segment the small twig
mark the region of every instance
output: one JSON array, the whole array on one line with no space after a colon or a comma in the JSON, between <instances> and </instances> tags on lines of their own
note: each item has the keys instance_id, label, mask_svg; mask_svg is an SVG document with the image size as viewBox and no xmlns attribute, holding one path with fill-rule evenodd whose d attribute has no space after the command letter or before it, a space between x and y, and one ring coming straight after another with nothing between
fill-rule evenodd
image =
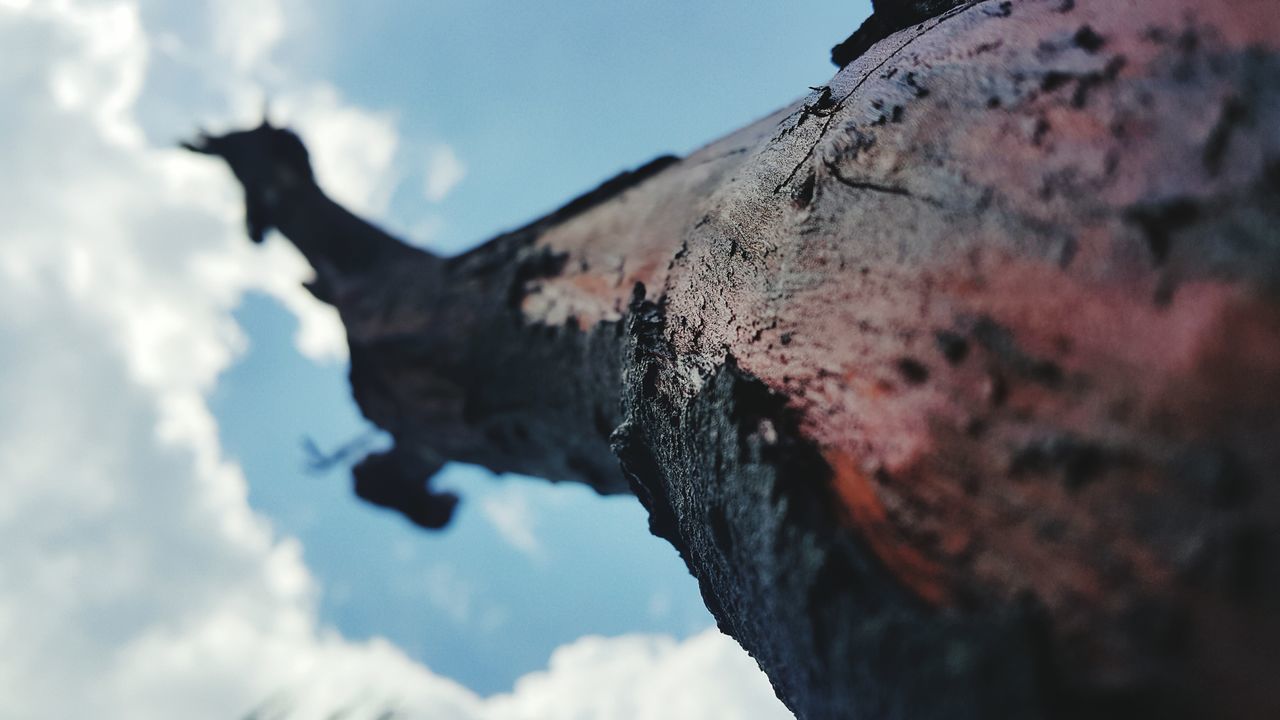
<instances>
[{"instance_id":1,"label":"small twig","mask_svg":"<svg viewBox=\"0 0 1280 720\"><path fill-rule=\"evenodd\" d=\"M309 473L320 474L327 472L335 467L348 464L353 458L364 455L373 441L380 432L375 429L370 429L328 453L322 451L314 440L309 436L303 436L303 449L307 456L306 468Z\"/></svg>"}]
</instances>

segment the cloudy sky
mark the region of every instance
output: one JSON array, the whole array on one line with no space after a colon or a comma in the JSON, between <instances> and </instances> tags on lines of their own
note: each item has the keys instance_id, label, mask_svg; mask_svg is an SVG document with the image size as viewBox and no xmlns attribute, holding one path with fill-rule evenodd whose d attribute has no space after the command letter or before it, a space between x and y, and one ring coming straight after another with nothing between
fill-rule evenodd
<instances>
[{"instance_id":1,"label":"cloudy sky","mask_svg":"<svg viewBox=\"0 0 1280 720\"><path fill-rule=\"evenodd\" d=\"M257 122L264 106L308 141L320 181L340 201L426 247L452 254L539 214L618 171L664 152L683 153L773 109L830 77L825 50L859 23L868 3L827 0L748 7L726 0L634 3L394 0L356 4L327 0L0 0L0 293L0 646L0 696L5 718L325 718L342 709L354 720L394 711L403 718L786 718L752 659L716 631L675 551L646 532L643 511L631 500L450 466L441 482L465 495L452 528L433 536L351 498L346 468L308 472L304 439L327 451L370 435L347 396L343 335L334 315L299 289L307 267L279 237L258 248L243 239L238 193L224 167L174 148L200 124L213 130Z\"/></svg>"}]
</instances>

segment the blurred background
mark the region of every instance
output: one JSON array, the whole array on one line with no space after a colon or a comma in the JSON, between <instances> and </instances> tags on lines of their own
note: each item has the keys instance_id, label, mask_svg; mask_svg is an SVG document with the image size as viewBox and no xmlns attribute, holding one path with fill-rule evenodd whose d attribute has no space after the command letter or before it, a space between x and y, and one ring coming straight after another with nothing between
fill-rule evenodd
<instances>
[{"instance_id":1,"label":"blurred background","mask_svg":"<svg viewBox=\"0 0 1280 720\"><path fill-rule=\"evenodd\" d=\"M238 188L223 165L176 148L200 126L212 131L256 125L266 106L273 122L297 128L311 150L319 181L336 199L403 238L439 253L455 254L552 209L609 176L667 152L684 154L791 101L834 74L827 53L870 13L869 3L828 0L746 5L723 0L637 3L387 0L357 4L326 0L0 0L0 365L0 718L727 718L789 718L751 658L718 632L684 566L668 543L648 535L645 514L633 498L600 498L589 491L451 465L437 484L462 493L464 503L447 531L425 534L395 515L355 501L345 463L321 472L309 468L308 444L326 453L363 439L378 444L349 398L344 337L335 314L300 289L308 268L281 237L255 248L244 237Z\"/></svg>"}]
</instances>

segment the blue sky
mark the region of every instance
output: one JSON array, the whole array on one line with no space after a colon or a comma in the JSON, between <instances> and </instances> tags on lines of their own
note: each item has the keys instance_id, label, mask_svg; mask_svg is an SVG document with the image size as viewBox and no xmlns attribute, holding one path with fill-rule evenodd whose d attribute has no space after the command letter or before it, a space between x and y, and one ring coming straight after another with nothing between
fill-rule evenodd
<instances>
[{"instance_id":1,"label":"blue sky","mask_svg":"<svg viewBox=\"0 0 1280 720\"><path fill-rule=\"evenodd\" d=\"M403 0L381 4L385 9L370 13L368 4L324 3L314 17L321 40L295 49L356 103L395 110L410 155L416 146L446 142L466 163L467 177L436 210L444 222L427 244L444 252L455 251L534 218L611 175L665 153L684 154L790 102L833 75L827 52L869 14L869 3L830 0L745 4L720 0L697 2L662 0L640 3L468 1L418 2ZM385 218L410 232L426 212L417 183L405 182ZM349 52L315 51L334 47L345 47Z\"/></svg>"},{"instance_id":2,"label":"blue sky","mask_svg":"<svg viewBox=\"0 0 1280 720\"><path fill-rule=\"evenodd\" d=\"M308 473L302 439L333 449L368 430L348 397L344 345L335 316L298 288L308 269L279 237L258 248L243 239L238 193L225 169L173 147L201 121L214 130L251 123L268 97L274 119L298 127L311 147L320 180L340 201L431 249L452 254L529 220L615 173L666 152L685 153L797 97L832 74L826 53L870 11L867 3L809 2L746 6L727 2L645 4L292 0L0 0L0 38L10 59L0 71L0 100L19 111L0 114L0 217L0 405L11 410L0 418L0 541L7 549L6 572L0 575L0 693L16 717L228 718L264 703L284 703L292 717L374 716L391 705L408 717L786 717L751 660L712 626L693 581L669 545L650 536L636 501L451 465L440 482L465 496L454 525L440 534L421 533L393 514L355 502L345 468Z\"/></svg>"}]
</instances>

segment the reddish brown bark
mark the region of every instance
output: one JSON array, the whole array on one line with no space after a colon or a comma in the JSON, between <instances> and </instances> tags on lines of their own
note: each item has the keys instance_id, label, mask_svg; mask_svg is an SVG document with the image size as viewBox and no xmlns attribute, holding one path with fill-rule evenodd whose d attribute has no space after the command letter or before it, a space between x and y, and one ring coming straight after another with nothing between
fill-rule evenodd
<instances>
[{"instance_id":1,"label":"reddish brown bark","mask_svg":"<svg viewBox=\"0 0 1280 720\"><path fill-rule=\"evenodd\" d=\"M803 717L1184 716L1279 717L1280 611L1280 206L1280 15L1272 2L1027 0L966 4L885 38L805 100L676 162L661 164L459 258L444 260L381 242L361 246L362 230L306 182L286 192L273 221L311 257L325 298L339 307L351 339L355 396L371 419L395 435L400 451L365 474L387 504L411 508L421 479L446 457L639 495L654 530L679 548L721 625L759 659L785 701ZM271 143L235 138L270 158Z\"/></svg>"}]
</instances>

